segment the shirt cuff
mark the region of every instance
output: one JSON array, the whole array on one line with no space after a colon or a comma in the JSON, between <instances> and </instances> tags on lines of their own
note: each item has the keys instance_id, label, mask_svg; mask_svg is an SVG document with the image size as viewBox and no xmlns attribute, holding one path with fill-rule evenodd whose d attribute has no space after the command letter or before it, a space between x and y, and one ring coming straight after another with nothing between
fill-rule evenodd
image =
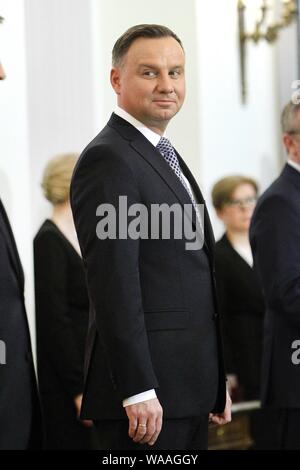
<instances>
[{"instance_id":1,"label":"shirt cuff","mask_svg":"<svg viewBox=\"0 0 300 470\"><path fill-rule=\"evenodd\" d=\"M138 403L148 400L156 398L156 393L154 389L153 389L146 391L130 397L126 399L123 400L123 407L124 407Z\"/></svg>"}]
</instances>

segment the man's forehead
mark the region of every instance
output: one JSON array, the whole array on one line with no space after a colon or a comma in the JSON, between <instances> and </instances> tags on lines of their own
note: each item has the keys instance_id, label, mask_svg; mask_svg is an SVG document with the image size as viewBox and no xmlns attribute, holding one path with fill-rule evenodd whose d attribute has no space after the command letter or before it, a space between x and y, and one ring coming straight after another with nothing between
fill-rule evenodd
<instances>
[{"instance_id":1,"label":"man's forehead","mask_svg":"<svg viewBox=\"0 0 300 470\"><path fill-rule=\"evenodd\" d=\"M162 61L169 60L175 63L173 64L181 67L184 63L184 53L182 48L178 42L172 37L164 37L162 38L139 38L133 42L127 53L128 57L137 64L149 64L154 63L157 61Z\"/></svg>"}]
</instances>

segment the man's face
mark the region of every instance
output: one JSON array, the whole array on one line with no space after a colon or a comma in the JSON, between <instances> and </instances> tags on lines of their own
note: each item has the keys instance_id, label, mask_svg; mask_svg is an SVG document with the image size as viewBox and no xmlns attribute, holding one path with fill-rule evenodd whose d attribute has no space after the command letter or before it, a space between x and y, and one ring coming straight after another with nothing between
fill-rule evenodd
<instances>
[{"instance_id":1,"label":"man's face","mask_svg":"<svg viewBox=\"0 0 300 470\"><path fill-rule=\"evenodd\" d=\"M289 133L287 133L283 134L283 142L285 146L289 158L295 162L300 164L300 111L298 111L294 119L293 128L292 130L291 128Z\"/></svg>"},{"instance_id":2,"label":"man's face","mask_svg":"<svg viewBox=\"0 0 300 470\"><path fill-rule=\"evenodd\" d=\"M185 77L184 72L185 60L184 53L179 43L173 37L155 38L156 39L139 38L134 41L125 56L121 67L111 69L111 83L118 96L118 105L134 117L159 134L163 133L169 121L180 109L183 103L185 95Z\"/></svg>"}]
</instances>

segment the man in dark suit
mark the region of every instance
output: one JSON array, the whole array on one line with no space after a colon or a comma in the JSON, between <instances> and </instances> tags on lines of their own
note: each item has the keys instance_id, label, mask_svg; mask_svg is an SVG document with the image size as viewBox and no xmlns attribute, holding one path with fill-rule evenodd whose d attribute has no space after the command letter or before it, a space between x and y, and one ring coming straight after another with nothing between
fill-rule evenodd
<instances>
[{"instance_id":1,"label":"man in dark suit","mask_svg":"<svg viewBox=\"0 0 300 470\"><path fill-rule=\"evenodd\" d=\"M13 450L36 449L41 447L41 421L35 374L33 364L29 331L24 301L24 277L16 245L6 212L0 199L0 338L3 352L0 363L0 450ZM0 62L0 80L5 79L5 73Z\"/></svg>"},{"instance_id":2,"label":"man in dark suit","mask_svg":"<svg viewBox=\"0 0 300 470\"><path fill-rule=\"evenodd\" d=\"M208 214L204 209L204 220L200 221L195 201L204 205L202 194L188 167L163 135L168 123L181 107L185 97L184 61L185 57L181 41L170 29L157 25L139 25L131 28L120 37L114 46L111 82L118 98L118 106L107 125L83 152L74 173L71 188L71 199L74 218L86 270L91 307L86 359L86 379L81 418L95 420L102 449L146 449L150 445L157 449L206 449L209 412L211 421L221 424L230 420L230 398L225 409L226 394L219 332L214 275L214 240ZM158 236L150 237L155 223L148 215L155 205L191 205L193 219L200 231L205 230L204 248L187 251L185 237L165 236L160 229ZM150 236L127 236L137 204L148 210L144 227L148 225ZM112 208L116 211L117 235L104 233L104 214ZM175 220L171 219L168 227L174 235ZM120 197L125 197L129 213L121 201Z\"/></svg>"},{"instance_id":3,"label":"man in dark suit","mask_svg":"<svg viewBox=\"0 0 300 470\"><path fill-rule=\"evenodd\" d=\"M300 105L296 105L291 102L284 108L282 115L282 122L283 140L288 156L288 161L279 177L260 198L253 216L250 232L250 239L256 267L259 273L264 291L266 303L264 350L262 369L262 403L266 406L271 406L275 408L279 417L277 426L279 445L282 449L300 449L299 421L300 417L300 367L299 363L300 325L300 172Z\"/></svg>"}]
</instances>

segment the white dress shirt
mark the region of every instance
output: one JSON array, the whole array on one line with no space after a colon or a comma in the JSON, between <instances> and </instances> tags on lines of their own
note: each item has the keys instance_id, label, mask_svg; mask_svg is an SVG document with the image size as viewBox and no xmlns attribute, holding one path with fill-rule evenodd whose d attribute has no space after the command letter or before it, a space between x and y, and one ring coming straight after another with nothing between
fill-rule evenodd
<instances>
[{"instance_id":1,"label":"white dress shirt","mask_svg":"<svg viewBox=\"0 0 300 470\"><path fill-rule=\"evenodd\" d=\"M295 169L300 172L300 164L290 159L286 162Z\"/></svg>"},{"instance_id":2,"label":"white dress shirt","mask_svg":"<svg viewBox=\"0 0 300 470\"><path fill-rule=\"evenodd\" d=\"M138 131L142 133L151 144L155 147L158 145L161 136L150 129L143 124L128 113L123 109L118 106L115 107L114 113L128 122L134 126ZM128 398L123 400L123 407L124 407L155 398L157 397L155 390L151 389ZM189 187L192 191L190 184L182 173L182 176Z\"/></svg>"},{"instance_id":3,"label":"white dress shirt","mask_svg":"<svg viewBox=\"0 0 300 470\"><path fill-rule=\"evenodd\" d=\"M147 127L124 110L118 106L115 107L114 113L120 117L127 121L131 124L147 138L155 148L158 144L161 136L153 131ZM188 180L183 173L181 173L184 180L186 184L190 190L193 196L195 201L197 202L194 192ZM163 137L167 137L164 132Z\"/></svg>"}]
</instances>

